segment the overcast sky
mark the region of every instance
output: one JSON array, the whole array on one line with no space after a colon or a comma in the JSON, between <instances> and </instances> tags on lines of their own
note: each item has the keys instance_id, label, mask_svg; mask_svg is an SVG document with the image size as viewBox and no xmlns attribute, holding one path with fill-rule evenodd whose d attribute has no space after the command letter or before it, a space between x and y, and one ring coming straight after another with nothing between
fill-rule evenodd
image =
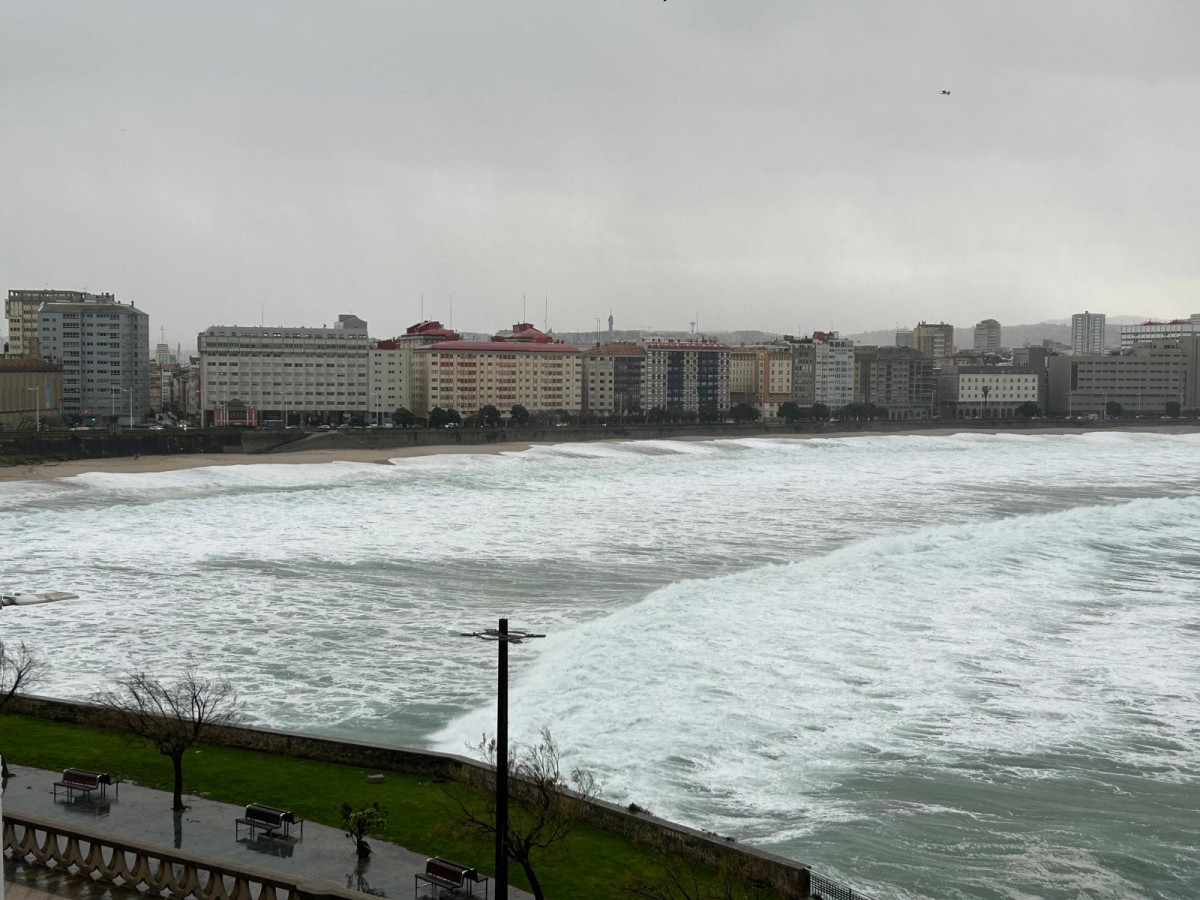
<instances>
[{"instance_id":1,"label":"overcast sky","mask_svg":"<svg viewBox=\"0 0 1200 900\"><path fill-rule=\"evenodd\" d=\"M530 318L561 330L589 329L612 308L618 328L686 329L699 309L700 329L855 330L926 321L1031 323L1083 310L1176 317L1200 310L1200 52L1200 3L753 2L749 0L516 0L159 2L4 0L0 14L0 287L108 290L150 312L153 334L189 346L210 323L320 325L353 311L384 337L424 316L452 320L459 329L490 332L518 321L526 293Z\"/></svg>"}]
</instances>

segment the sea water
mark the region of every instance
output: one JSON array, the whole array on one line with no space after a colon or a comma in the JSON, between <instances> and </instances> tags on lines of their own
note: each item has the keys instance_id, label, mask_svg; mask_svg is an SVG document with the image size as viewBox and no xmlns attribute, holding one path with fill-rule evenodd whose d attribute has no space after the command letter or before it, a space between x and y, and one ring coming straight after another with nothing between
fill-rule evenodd
<instances>
[{"instance_id":1,"label":"sea water","mask_svg":"<svg viewBox=\"0 0 1200 900\"><path fill-rule=\"evenodd\" d=\"M462 753L495 727L495 647L457 635L496 624L498 616L548 637L511 649L513 739L528 740L548 724L568 764L593 770L607 798L792 857L884 898L1197 897L1200 888L1200 436L1112 433L1062 436L975 436L572 444L492 455L447 455L369 464L228 466L139 475L98 474L0 486L0 572L6 589L77 591L80 601L3 613L3 636L26 642L52 664L39 693L81 699L132 670L168 675L187 665L236 682L252 723Z\"/></svg>"}]
</instances>

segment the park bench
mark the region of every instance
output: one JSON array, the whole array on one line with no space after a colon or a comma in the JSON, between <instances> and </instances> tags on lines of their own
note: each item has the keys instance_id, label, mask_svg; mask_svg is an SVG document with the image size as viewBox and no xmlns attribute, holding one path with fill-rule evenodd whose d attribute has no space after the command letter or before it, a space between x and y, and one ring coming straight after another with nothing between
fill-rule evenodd
<instances>
[{"instance_id":1,"label":"park bench","mask_svg":"<svg viewBox=\"0 0 1200 900\"><path fill-rule=\"evenodd\" d=\"M57 793L60 788L64 790L68 801L73 800L76 793L81 794L85 799L90 797L92 792L98 790L103 798L106 794L107 786L114 783L108 774L95 772L74 768L69 768L63 771L61 780L54 783L52 792L53 800L57 803Z\"/></svg>"},{"instance_id":2,"label":"park bench","mask_svg":"<svg viewBox=\"0 0 1200 900\"><path fill-rule=\"evenodd\" d=\"M428 858L426 864L424 873L415 874L415 897L419 896L421 881L432 886L434 890L433 897L438 897L441 890L453 891L467 897L474 896L478 885L483 884L483 897L487 900L488 894L488 878L478 873L476 869L467 867L441 858Z\"/></svg>"},{"instance_id":3,"label":"park bench","mask_svg":"<svg viewBox=\"0 0 1200 900\"><path fill-rule=\"evenodd\" d=\"M294 825L300 825L300 835L298 839L303 840L303 819L298 819L291 812L259 804L250 804L245 809L244 815L235 820L235 840L239 838L242 827L248 829L251 838L253 839L257 830L261 830L265 834L272 837L276 836L291 837L290 828Z\"/></svg>"}]
</instances>

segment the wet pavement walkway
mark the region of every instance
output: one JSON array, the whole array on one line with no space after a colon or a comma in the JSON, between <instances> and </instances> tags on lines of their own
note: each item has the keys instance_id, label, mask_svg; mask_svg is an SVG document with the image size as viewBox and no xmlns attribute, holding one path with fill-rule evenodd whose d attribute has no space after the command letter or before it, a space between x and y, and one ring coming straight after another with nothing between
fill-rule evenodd
<instances>
[{"instance_id":1,"label":"wet pavement walkway","mask_svg":"<svg viewBox=\"0 0 1200 900\"><path fill-rule=\"evenodd\" d=\"M128 838L275 871L292 877L327 880L348 888L388 898L431 897L430 887L422 883L420 894L415 894L414 874L423 872L427 856L377 839L369 840L374 854L363 864L356 859L352 843L341 830L305 821L302 839L269 838L260 834L252 841L243 829L240 838L235 837L235 820L244 814L244 808L185 794L186 811L177 815L171 809L171 794L130 784L119 785L119 798L111 788L107 797L66 802L61 792L55 802L52 786L61 773L13 766L13 778L9 779L2 795L5 812L22 812L108 831ZM42 900L37 892L59 896L116 897L137 892L96 890L100 885L84 885L82 893L70 889L70 880L56 873L5 859L6 900ZM509 896L515 900L532 900L532 895L510 887Z\"/></svg>"}]
</instances>

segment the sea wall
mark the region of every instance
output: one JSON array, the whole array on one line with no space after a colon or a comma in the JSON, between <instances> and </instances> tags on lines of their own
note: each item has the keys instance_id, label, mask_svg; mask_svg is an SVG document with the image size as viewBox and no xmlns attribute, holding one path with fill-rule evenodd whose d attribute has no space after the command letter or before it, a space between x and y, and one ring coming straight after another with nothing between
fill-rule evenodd
<instances>
[{"instance_id":1,"label":"sea wall","mask_svg":"<svg viewBox=\"0 0 1200 900\"><path fill-rule=\"evenodd\" d=\"M807 865L724 838L600 800L586 805L582 820L607 832L620 835L634 843L677 858L729 870L775 886L785 898L809 898L810 872ZM488 770L483 763L461 756L407 748L400 748L245 726L213 728L205 734L205 743L303 759L457 780L476 780ZM116 728L114 713L86 703L17 695L5 707L5 712L101 728Z\"/></svg>"},{"instance_id":2,"label":"sea wall","mask_svg":"<svg viewBox=\"0 0 1200 900\"><path fill-rule=\"evenodd\" d=\"M1075 431L1174 428L1187 424L1180 420L1092 421L1000 419L977 421L941 419L831 423L804 421L792 425L773 419L770 424L588 425L481 428L345 429L326 432L305 432L295 429L221 429L107 430L31 432L0 431L0 465L43 459L80 459L202 453L241 453L264 454L309 450L384 450L417 446L478 445L693 438L720 439L798 435L837 437L865 433L886 434L940 430L1020 433L1069 428Z\"/></svg>"},{"instance_id":3,"label":"sea wall","mask_svg":"<svg viewBox=\"0 0 1200 900\"><path fill-rule=\"evenodd\" d=\"M78 431L62 430L41 432L0 432L0 461L20 457L33 457L67 459L115 457L129 457L141 454L218 453L241 449L241 434L221 431L184 431L180 430L146 431Z\"/></svg>"}]
</instances>

